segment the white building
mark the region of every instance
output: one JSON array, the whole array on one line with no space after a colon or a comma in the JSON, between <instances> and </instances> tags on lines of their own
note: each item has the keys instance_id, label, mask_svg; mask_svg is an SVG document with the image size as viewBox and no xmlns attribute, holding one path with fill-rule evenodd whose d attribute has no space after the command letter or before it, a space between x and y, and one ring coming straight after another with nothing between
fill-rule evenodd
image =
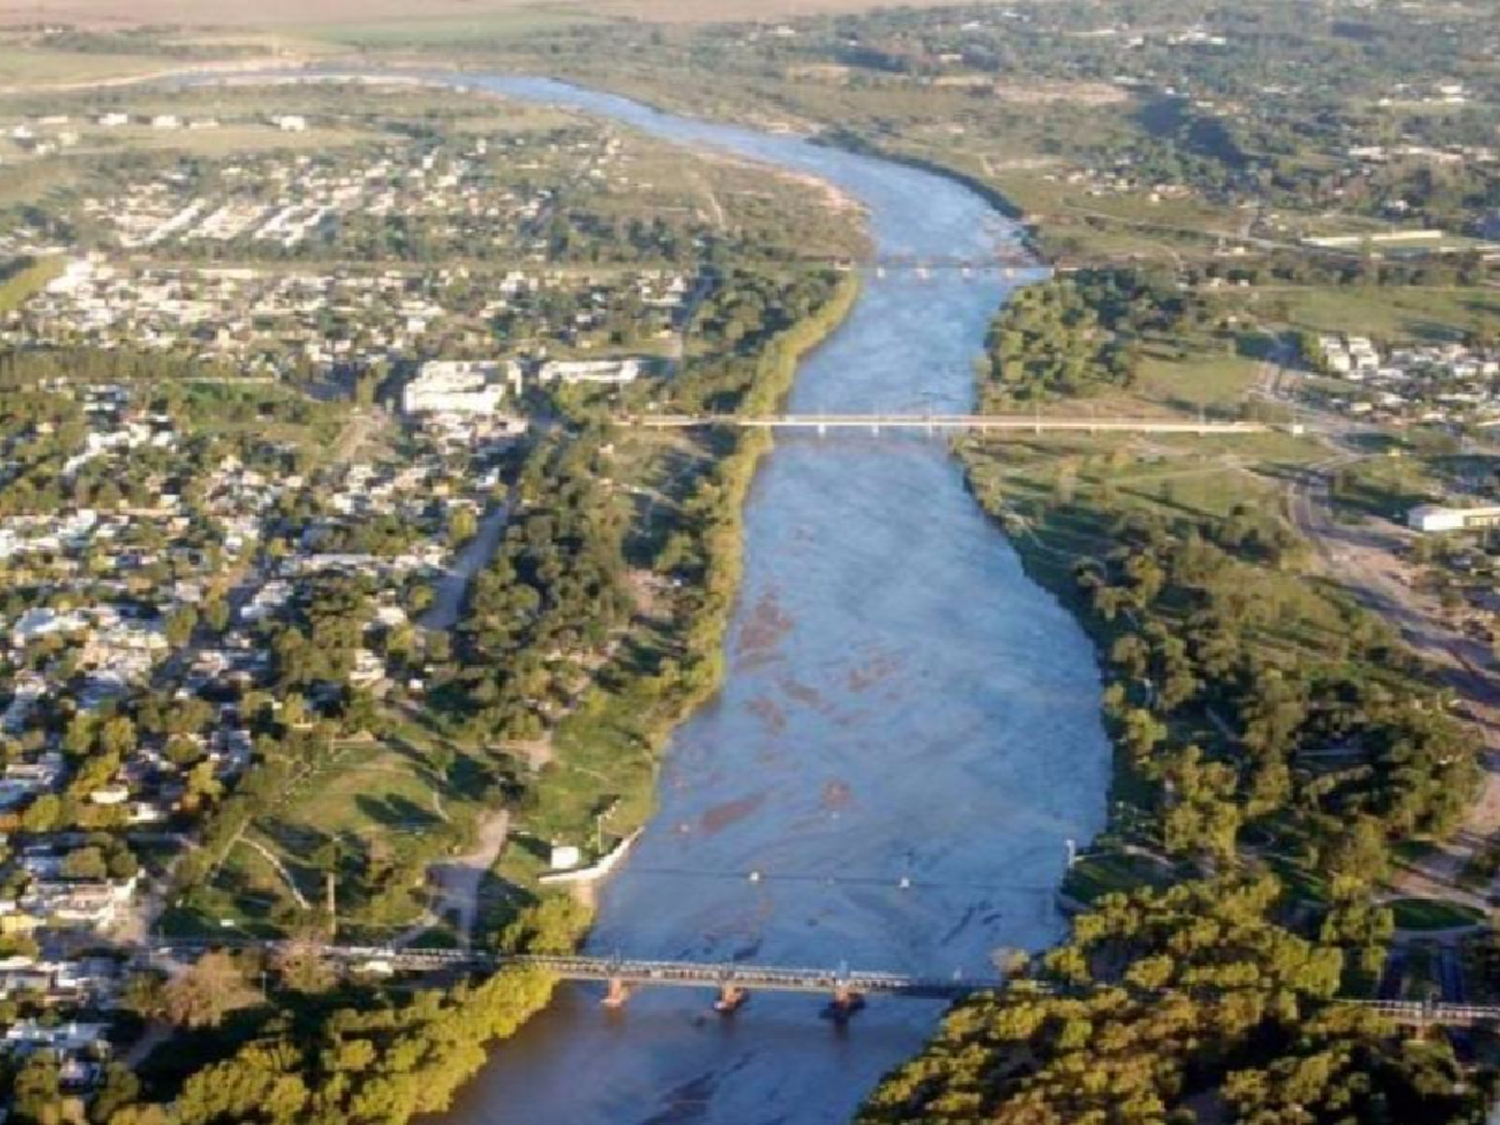
<instances>
[{"instance_id":1,"label":"white building","mask_svg":"<svg viewBox=\"0 0 1500 1125\"><path fill-rule=\"evenodd\" d=\"M1500 525L1500 506L1491 506L1462 509L1450 508L1438 505L1425 504L1408 511L1407 520L1408 526L1423 533L1434 533L1480 529Z\"/></svg>"},{"instance_id":2,"label":"white building","mask_svg":"<svg viewBox=\"0 0 1500 1125\"><path fill-rule=\"evenodd\" d=\"M308 125L306 118L300 115L281 115L272 118L272 122L281 130L287 132L306 132Z\"/></svg>"},{"instance_id":3,"label":"white building","mask_svg":"<svg viewBox=\"0 0 1500 1125\"><path fill-rule=\"evenodd\" d=\"M567 361L552 361L545 364L538 375L543 383L560 381L566 384L586 383L600 385L625 385L633 382L639 377L641 365L639 360L632 358L620 360Z\"/></svg>"},{"instance_id":4,"label":"white building","mask_svg":"<svg viewBox=\"0 0 1500 1125\"><path fill-rule=\"evenodd\" d=\"M424 364L417 377L404 387L402 405L408 414L429 413L493 414L498 412L507 394L520 394L522 373L516 361L433 361Z\"/></svg>"}]
</instances>

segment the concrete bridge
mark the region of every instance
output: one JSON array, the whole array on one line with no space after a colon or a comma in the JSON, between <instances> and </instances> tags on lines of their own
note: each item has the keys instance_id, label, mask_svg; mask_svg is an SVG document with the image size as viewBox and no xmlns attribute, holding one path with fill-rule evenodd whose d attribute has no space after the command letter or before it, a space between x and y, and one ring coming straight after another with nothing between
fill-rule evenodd
<instances>
[{"instance_id":1,"label":"concrete bridge","mask_svg":"<svg viewBox=\"0 0 1500 1125\"><path fill-rule=\"evenodd\" d=\"M1212 422L1205 420L1153 419L1077 416L930 414L881 413L877 414L807 414L751 415L709 414L687 415L649 414L618 417L617 424L648 429L682 429L721 426L745 429L812 430L822 435L832 430L863 430L877 435L884 430L918 431L929 434L966 432L1043 434L1048 433L1125 434L1246 435L1270 432L1271 426L1255 422Z\"/></svg>"},{"instance_id":2,"label":"concrete bridge","mask_svg":"<svg viewBox=\"0 0 1500 1125\"><path fill-rule=\"evenodd\" d=\"M660 986L716 989L719 994L714 1006L721 1011L733 1011L754 991L829 995L833 1012L852 1014L870 996L952 1001L977 992L1005 987L1000 979L921 977L887 972L851 970L843 966L833 969L771 966L731 963L702 963L632 960L585 957L525 957L510 961L542 968L566 979L604 982L607 987L604 1005L622 1006L633 987Z\"/></svg>"},{"instance_id":3,"label":"concrete bridge","mask_svg":"<svg viewBox=\"0 0 1500 1125\"><path fill-rule=\"evenodd\" d=\"M891 254L854 257L803 256L792 259L799 264L846 269L858 268L882 276L888 273L912 273L922 276L938 273L956 273L966 276L1001 273L1011 278L1019 271L1049 268L1022 247L998 247L990 253L969 255L933 255Z\"/></svg>"}]
</instances>

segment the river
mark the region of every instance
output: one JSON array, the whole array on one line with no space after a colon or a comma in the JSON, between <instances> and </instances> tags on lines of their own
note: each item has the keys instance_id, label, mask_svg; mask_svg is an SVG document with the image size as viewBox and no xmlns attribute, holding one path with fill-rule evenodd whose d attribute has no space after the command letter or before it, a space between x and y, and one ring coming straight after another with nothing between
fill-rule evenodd
<instances>
[{"instance_id":1,"label":"river","mask_svg":"<svg viewBox=\"0 0 1500 1125\"><path fill-rule=\"evenodd\" d=\"M1100 685L1090 643L1067 612L1024 574L1016 554L966 493L957 465L939 440L849 434L783 438L762 465L747 502L744 587L727 640L728 670L723 691L675 734L661 775L658 812L625 867L603 891L591 951L655 957L985 974L997 947L1044 947L1064 930L1052 898L1066 864L1066 840L1087 841L1103 824L1110 755L1099 717ZM442 1121L449 1125L803 1125L846 1121L883 1072L918 1049L942 1012L930 1002L877 1000L843 1029L821 1018L815 998L758 996L732 1019L713 1015L706 993L644 990L620 1013L600 1009L597 990L567 985L546 1012L500 1048ZM1014 282L939 272L927 280L895 272L868 282L848 322L802 364L790 406L797 411L957 411L971 404L972 367L989 319ZM1013 228L971 190L931 173L782 136L667 116L627 100L545 80L464 76L441 80L599 114L687 145L714 147L824 179L864 205L881 255L979 256L1016 237Z\"/></svg>"}]
</instances>

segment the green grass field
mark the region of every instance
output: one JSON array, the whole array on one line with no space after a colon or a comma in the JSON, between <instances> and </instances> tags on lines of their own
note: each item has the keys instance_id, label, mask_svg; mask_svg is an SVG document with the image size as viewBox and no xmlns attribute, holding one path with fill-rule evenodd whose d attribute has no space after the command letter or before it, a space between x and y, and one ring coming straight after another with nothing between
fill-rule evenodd
<instances>
[{"instance_id":1,"label":"green grass field","mask_svg":"<svg viewBox=\"0 0 1500 1125\"><path fill-rule=\"evenodd\" d=\"M1222 411L1240 402L1257 377L1258 365L1254 360L1235 355L1195 355L1185 359L1170 359L1158 354L1148 354L1143 359L1135 393L1147 401L1189 410L1200 408L1210 411Z\"/></svg>"},{"instance_id":2,"label":"green grass field","mask_svg":"<svg viewBox=\"0 0 1500 1125\"><path fill-rule=\"evenodd\" d=\"M1326 287L1259 288L1247 308L1259 317L1302 330L1370 335L1392 341L1437 341L1454 339L1469 330L1500 317L1500 290L1485 288L1402 287Z\"/></svg>"},{"instance_id":3,"label":"green grass field","mask_svg":"<svg viewBox=\"0 0 1500 1125\"><path fill-rule=\"evenodd\" d=\"M1079 903L1090 905L1103 896L1114 893L1127 893L1142 887L1165 887L1173 880L1171 868L1144 858L1138 858L1122 853L1111 852L1080 857L1066 873L1060 892Z\"/></svg>"},{"instance_id":4,"label":"green grass field","mask_svg":"<svg viewBox=\"0 0 1500 1125\"><path fill-rule=\"evenodd\" d=\"M399 735L382 743L346 746L334 760L293 787L282 806L259 817L226 857L211 889L223 912L246 926L270 927L300 913L287 876L308 903L322 903L323 874L317 863L318 851L334 840L341 848L339 891L340 926L381 929L408 924L420 916L423 904L421 872L429 861L462 850L487 799L494 799L494 776L479 758L459 754L442 776L421 747ZM266 857L268 853L279 861L281 870Z\"/></svg>"},{"instance_id":5,"label":"green grass field","mask_svg":"<svg viewBox=\"0 0 1500 1125\"><path fill-rule=\"evenodd\" d=\"M1484 915L1478 911L1459 904L1434 899L1406 898L1389 903L1393 911L1396 925L1399 929L1422 931L1434 931L1477 924L1484 921Z\"/></svg>"}]
</instances>

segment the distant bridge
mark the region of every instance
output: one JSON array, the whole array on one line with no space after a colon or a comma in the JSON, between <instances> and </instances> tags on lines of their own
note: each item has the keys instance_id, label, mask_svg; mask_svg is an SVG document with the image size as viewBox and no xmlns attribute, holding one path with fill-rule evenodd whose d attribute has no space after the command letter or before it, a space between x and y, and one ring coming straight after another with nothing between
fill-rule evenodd
<instances>
[{"instance_id":1,"label":"distant bridge","mask_svg":"<svg viewBox=\"0 0 1500 1125\"><path fill-rule=\"evenodd\" d=\"M792 430L813 430L822 435L831 430L863 430L877 435L884 430L918 431L930 434L963 432L1036 434L1060 432L1095 434L1103 433L1217 435L1245 435L1269 432L1271 427L1257 422L1213 422L1201 420L1122 418L1118 417L876 413L872 414L785 414L779 415L677 414L628 415L616 419L618 424L649 429L682 429L720 426L747 429Z\"/></svg>"},{"instance_id":2,"label":"distant bridge","mask_svg":"<svg viewBox=\"0 0 1500 1125\"><path fill-rule=\"evenodd\" d=\"M979 257L929 256L883 256L858 260L853 264L882 278L890 273L912 274L920 278L938 273L957 274L966 278L1001 275L1010 280L1020 272L1046 268L1022 249Z\"/></svg>"},{"instance_id":3,"label":"distant bridge","mask_svg":"<svg viewBox=\"0 0 1500 1125\"><path fill-rule=\"evenodd\" d=\"M1011 278L1019 271L1045 270L1049 268L1022 246L998 247L991 252L966 255L883 254L855 256L801 255L788 260L799 265L825 267L846 270L857 268L883 275L890 272L924 275L935 273L959 273L965 276L1002 273Z\"/></svg>"}]
</instances>

